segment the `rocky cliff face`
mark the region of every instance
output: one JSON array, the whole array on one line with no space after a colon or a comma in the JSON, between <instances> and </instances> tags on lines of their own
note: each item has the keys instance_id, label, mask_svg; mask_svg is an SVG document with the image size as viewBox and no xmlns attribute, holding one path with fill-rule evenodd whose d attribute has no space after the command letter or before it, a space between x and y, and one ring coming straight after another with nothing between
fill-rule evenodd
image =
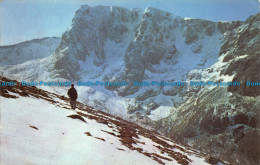
<instances>
[{"instance_id":1,"label":"rocky cliff face","mask_svg":"<svg viewBox=\"0 0 260 165\"><path fill-rule=\"evenodd\" d=\"M221 49L220 54L221 55L225 54L224 62L231 62L227 69L222 73L225 75L231 75L235 73L237 74L233 77L233 81L239 81L244 84L248 81L253 82L260 82L260 73L258 69L260 66L260 57L259 59L260 53L260 39L259 35L260 33L259 24L260 18L260 14L250 17L244 24L233 30L228 32L225 38L225 42ZM257 96L260 94L260 90L258 86L245 86L241 88L235 88L231 87L227 89L233 93L238 93L244 96Z\"/></svg>"},{"instance_id":2,"label":"rocky cliff face","mask_svg":"<svg viewBox=\"0 0 260 165\"><path fill-rule=\"evenodd\" d=\"M136 23L139 16L139 11L135 10L131 11L123 8L117 7L109 7L97 6L95 7L83 6L77 11L70 29L63 34L61 43L59 47L55 53L57 59L55 63L54 69L57 70L58 75L64 78L78 80L85 76L79 71L89 68L89 66L83 65L79 66L79 61L85 62L89 60L93 60L95 67L101 66L105 61L107 57L107 52L105 52L105 42L108 40L118 43L122 42L125 38L130 36L129 31L133 32L132 24ZM91 53L94 56L90 57ZM65 62L68 65L64 65Z\"/></svg>"},{"instance_id":3,"label":"rocky cliff face","mask_svg":"<svg viewBox=\"0 0 260 165\"><path fill-rule=\"evenodd\" d=\"M134 86L133 81L186 81L188 72L195 69L206 68L217 62L219 51L221 46L224 32L233 27L237 27L240 22L232 23L227 23L223 22L219 23L197 19L186 19L179 17L167 12L152 8L148 8L143 11L138 9L130 10L118 7L110 7L98 6L94 7L82 6L76 13L70 28L63 34L61 44L53 56L54 63L51 75L52 78L63 78L71 80L102 81L110 81L114 82L123 81L127 81L129 85L121 87L106 87L106 89L114 91L119 95L130 98L143 98L137 99L134 108L128 108L132 113L137 111L150 113L151 109L145 108L152 104L168 106L169 109L180 102L186 89L173 87L157 87L159 88ZM173 100L172 97L178 97Z\"/></svg>"},{"instance_id":4,"label":"rocky cliff face","mask_svg":"<svg viewBox=\"0 0 260 165\"><path fill-rule=\"evenodd\" d=\"M118 7L109 7L99 6L95 7L83 6L76 13L71 26L63 35L61 43L55 54L57 58L55 65L58 75L64 78L78 80L88 76L80 71L86 69L92 66L80 65L80 62L93 61L94 67L101 68L108 68L107 64L109 56L113 56L110 49L106 47L107 42L121 43L120 55L118 58L124 63L123 67L120 71L122 75L115 76L117 80L123 78L131 82L135 80L140 81L146 79L147 75L144 71L155 72L158 70L152 67L163 62L173 66L177 57L187 53L191 56L198 54L198 59L204 58L204 64L202 60L201 66L207 63L207 58L214 57L218 52L219 46L212 47L210 40L216 40L220 39L224 30L228 28L227 23L222 23L223 27L218 29L218 23L196 19L184 19L173 14L152 8L148 8L144 11L135 9L129 10ZM126 89L118 93L124 96L135 93L137 90L132 90ZM201 55L205 48L209 54ZM183 51L185 45L190 51ZM110 76L102 75L103 79ZM210 55L213 51L214 55ZM68 65L64 65L65 61Z\"/></svg>"},{"instance_id":5,"label":"rocky cliff face","mask_svg":"<svg viewBox=\"0 0 260 165\"><path fill-rule=\"evenodd\" d=\"M195 92L191 91L185 103L178 107L174 113L168 117L157 122L156 127L170 137L183 141L182 137L186 137L184 141L188 142L210 154L217 155L223 157L230 162L237 164L259 164L260 146L260 125L259 121L260 115L260 105L259 94L260 90L259 86L246 86L247 81L255 82L260 81L259 69L259 53L260 49L259 44L259 40L260 36L259 31L259 14L249 18L246 22L240 23L241 25L229 30L224 33L224 41L220 51L220 61L205 70L201 70L201 77L209 80L216 81L230 80L234 82L240 82L241 86L237 87L233 86L228 87L200 88Z\"/></svg>"}]
</instances>

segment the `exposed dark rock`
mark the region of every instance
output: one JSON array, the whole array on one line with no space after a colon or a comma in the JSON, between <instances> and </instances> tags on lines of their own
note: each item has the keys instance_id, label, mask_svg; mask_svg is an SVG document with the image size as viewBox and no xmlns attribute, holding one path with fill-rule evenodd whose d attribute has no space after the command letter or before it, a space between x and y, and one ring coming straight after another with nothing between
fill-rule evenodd
<instances>
[{"instance_id":1,"label":"exposed dark rock","mask_svg":"<svg viewBox=\"0 0 260 165\"><path fill-rule=\"evenodd\" d=\"M255 164L255 165L259 164L260 160L260 134L259 130L254 130L246 132L244 137L239 141L238 146L238 151L241 152L242 157L253 163L250 164Z\"/></svg>"},{"instance_id":2,"label":"exposed dark rock","mask_svg":"<svg viewBox=\"0 0 260 165\"><path fill-rule=\"evenodd\" d=\"M34 129L38 130L38 128L34 126L28 126Z\"/></svg>"},{"instance_id":3,"label":"exposed dark rock","mask_svg":"<svg viewBox=\"0 0 260 165\"><path fill-rule=\"evenodd\" d=\"M156 102L152 101L150 102L146 105L147 110L148 109L151 110L153 110L159 107L159 106Z\"/></svg>"},{"instance_id":4,"label":"exposed dark rock","mask_svg":"<svg viewBox=\"0 0 260 165\"><path fill-rule=\"evenodd\" d=\"M84 122L86 122L84 118L78 115L68 115L70 116L66 116L73 119L78 119Z\"/></svg>"},{"instance_id":5,"label":"exposed dark rock","mask_svg":"<svg viewBox=\"0 0 260 165\"><path fill-rule=\"evenodd\" d=\"M136 103L132 105L128 105L127 108L127 113L131 114L132 113L137 112L135 111L139 111L143 109L141 105L137 103Z\"/></svg>"},{"instance_id":6,"label":"exposed dark rock","mask_svg":"<svg viewBox=\"0 0 260 165\"><path fill-rule=\"evenodd\" d=\"M218 27L218 30L222 33L226 33L224 32L229 31L241 25L242 24L238 21L233 21L235 22L218 22L217 29Z\"/></svg>"},{"instance_id":7,"label":"exposed dark rock","mask_svg":"<svg viewBox=\"0 0 260 165\"><path fill-rule=\"evenodd\" d=\"M248 121L248 116L244 114L237 114L239 115L235 115L234 118L234 124L243 124L247 125L249 120Z\"/></svg>"},{"instance_id":8,"label":"exposed dark rock","mask_svg":"<svg viewBox=\"0 0 260 165\"><path fill-rule=\"evenodd\" d=\"M237 87L238 86L232 86L228 87L228 90L231 92L238 93L245 96L255 96L260 95L260 86L247 86L247 81L252 82L260 82L260 73L257 68L260 68L260 58L256 56L254 57L252 57L241 60L236 61L232 62L226 71L225 75L226 74L233 75L231 74L236 73L235 77L233 78L233 82L235 82L236 81L241 83L241 86Z\"/></svg>"},{"instance_id":9,"label":"exposed dark rock","mask_svg":"<svg viewBox=\"0 0 260 165\"><path fill-rule=\"evenodd\" d=\"M108 122L107 121L102 119L98 119L97 122L103 124L108 125Z\"/></svg>"},{"instance_id":10,"label":"exposed dark rock","mask_svg":"<svg viewBox=\"0 0 260 165\"><path fill-rule=\"evenodd\" d=\"M222 128L222 123L220 117L217 116L213 118L212 126L215 128L220 129Z\"/></svg>"},{"instance_id":11,"label":"exposed dark rock","mask_svg":"<svg viewBox=\"0 0 260 165\"><path fill-rule=\"evenodd\" d=\"M159 95L160 94L160 90L153 89L149 89L151 90L148 90L141 94L136 97L136 100L141 101L143 101L147 99L148 98Z\"/></svg>"},{"instance_id":12,"label":"exposed dark rock","mask_svg":"<svg viewBox=\"0 0 260 165\"><path fill-rule=\"evenodd\" d=\"M4 87L1 87L0 92L0 96L2 96L6 98L19 98L17 96L9 94L7 90L5 89L2 88Z\"/></svg>"},{"instance_id":13,"label":"exposed dark rock","mask_svg":"<svg viewBox=\"0 0 260 165\"><path fill-rule=\"evenodd\" d=\"M256 96L260 95L260 90L259 86L248 86L247 83L248 81L253 82L260 82L260 73L257 68L260 68L260 46L259 48L260 42L260 30L259 28L260 14L251 17L246 21L246 25L242 26L244 27L236 26L241 23L236 23L234 26L237 28L228 33L225 38L226 42L222 46L219 54L221 55L226 54L225 58L224 58L223 62L231 61L226 70L222 72L222 74L229 75L235 75L232 81L234 82L236 81L241 83L241 86L237 87L238 86L232 86L228 87L228 90L233 93L237 93L246 96ZM237 59L241 56L245 56L243 58Z\"/></svg>"},{"instance_id":14,"label":"exposed dark rock","mask_svg":"<svg viewBox=\"0 0 260 165\"><path fill-rule=\"evenodd\" d=\"M233 130L233 134L235 137L235 143L239 142L245 135L244 130L244 126L241 126L237 127L237 128Z\"/></svg>"},{"instance_id":15,"label":"exposed dark rock","mask_svg":"<svg viewBox=\"0 0 260 165\"><path fill-rule=\"evenodd\" d=\"M95 137L95 138L100 140L105 141L105 139L103 138Z\"/></svg>"},{"instance_id":16,"label":"exposed dark rock","mask_svg":"<svg viewBox=\"0 0 260 165\"><path fill-rule=\"evenodd\" d=\"M222 120L222 127L225 128L229 126L230 125L231 125L229 118L230 117L223 117Z\"/></svg>"},{"instance_id":17,"label":"exposed dark rock","mask_svg":"<svg viewBox=\"0 0 260 165\"><path fill-rule=\"evenodd\" d=\"M242 130L243 132L244 127L245 126L240 126L236 128L233 130L233 135L238 135Z\"/></svg>"},{"instance_id":18,"label":"exposed dark rock","mask_svg":"<svg viewBox=\"0 0 260 165\"><path fill-rule=\"evenodd\" d=\"M212 156L207 156L206 159L207 162L213 165L217 165L219 163L219 159Z\"/></svg>"},{"instance_id":19,"label":"exposed dark rock","mask_svg":"<svg viewBox=\"0 0 260 165\"><path fill-rule=\"evenodd\" d=\"M206 34L206 35L211 36L212 36L216 29L216 28L215 24L209 24L211 25L207 26L205 30Z\"/></svg>"},{"instance_id":20,"label":"exposed dark rock","mask_svg":"<svg viewBox=\"0 0 260 165\"><path fill-rule=\"evenodd\" d=\"M187 79L194 80L201 80L202 76L201 73L188 73L187 77L189 78Z\"/></svg>"},{"instance_id":21,"label":"exposed dark rock","mask_svg":"<svg viewBox=\"0 0 260 165\"><path fill-rule=\"evenodd\" d=\"M181 88L176 86L172 87L167 87L167 86L163 88L162 93L162 94L171 96L175 96L179 93Z\"/></svg>"},{"instance_id":22,"label":"exposed dark rock","mask_svg":"<svg viewBox=\"0 0 260 165\"><path fill-rule=\"evenodd\" d=\"M83 134L86 134L88 136L92 136L90 132L86 132Z\"/></svg>"},{"instance_id":23,"label":"exposed dark rock","mask_svg":"<svg viewBox=\"0 0 260 165\"><path fill-rule=\"evenodd\" d=\"M124 149L118 148L117 147L118 150L125 151Z\"/></svg>"},{"instance_id":24,"label":"exposed dark rock","mask_svg":"<svg viewBox=\"0 0 260 165\"><path fill-rule=\"evenodd\" d=\"M106 132L106 133L116 137L118 136L113 132L110 132L103 130L100 131Z\"/></svg>"},{"instance_id":25,"label":"exposed dark rock","mask_svg":"<svg viewBox=\"0 0 260 165\"><path fill-rule=\"evenodd\" d=\"M256 128L258 123L258 119L257 121L256 116L255 118L254 116L250 118L249 121L248 125L253 128Z\"/></svg>"},{"instance_id":26,"label":"exposed dark rock","mask_svg":"<svg viewBox=\"0 0 260 165\"><path fill-rule=\"evenodd\" d=\"M231 52L232 53L229 53L224 57L223 62L227 62L235 58L237 56L235 54Z\"/></svg>"},{"instance_id":27,"label":"exposed dark rock","mask_svg":"<svg viewBox=\"0 0 260 165\"><path fill-rule=\"evenodd\" d=\"M184 34L185 36L185 42L186 44L190 44L198 39L198 36L195 30L190 26L188 26Z\"/></svg>"}]
</instances>

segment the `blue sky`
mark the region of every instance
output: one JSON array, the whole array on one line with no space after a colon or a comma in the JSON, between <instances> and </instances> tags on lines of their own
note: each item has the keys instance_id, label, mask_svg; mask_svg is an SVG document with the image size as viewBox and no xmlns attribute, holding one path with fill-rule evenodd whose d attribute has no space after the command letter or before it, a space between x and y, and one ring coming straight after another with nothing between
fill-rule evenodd
<instances>
[{"instance_id":1,"label":"blue sky","mask_svg":"<svg viewBox=\"0 0 260 165\"><path fill-rule=\"evenodd\" d=\"M76 11L83 4L92 5L120 6L128 8L140 8L153 7L169 11L174 14L184 17L199 18L216 21L246 20L249 16L259 12L259 0L4 0L0 1L0 45L8 45L17 43L36 38L59 36L70 26L72 19Z\"/></svg>"}]
</instances>

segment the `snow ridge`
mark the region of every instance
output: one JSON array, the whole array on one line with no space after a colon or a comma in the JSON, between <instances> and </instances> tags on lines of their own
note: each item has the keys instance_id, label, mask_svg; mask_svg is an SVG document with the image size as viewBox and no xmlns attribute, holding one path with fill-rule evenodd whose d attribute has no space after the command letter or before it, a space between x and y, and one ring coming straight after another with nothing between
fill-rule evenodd
<instances>
[{"instance_id":1,"label":"snow ridge","mask_svg":"<svg viewBox=\"0 0 260 165\"><path fill-rule=\"evenodd\" d=\"M57 37L46 37L46 38L30 40L31 41L26 41L18 44L7 46L0 46L0 66L9 65L15 65L23 63L27 61L46 57L52 54L53 53L60 43L61 38Z\"/></svg>"}]
</instances>

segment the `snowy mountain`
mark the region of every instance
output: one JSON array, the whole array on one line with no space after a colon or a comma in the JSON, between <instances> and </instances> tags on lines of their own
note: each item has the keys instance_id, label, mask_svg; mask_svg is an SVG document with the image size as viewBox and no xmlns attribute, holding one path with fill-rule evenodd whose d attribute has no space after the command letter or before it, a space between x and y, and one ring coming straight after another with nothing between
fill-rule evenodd
<instances>
[{"instance_id":1,"label":"snowy mountain","mask_svg":"<svg viewBox=\"0 0 260 165\"><path fill-rule=\"evenodd\" d=\"M47 80L49 76L47 74L51 71L46 69L51 64L49 64L52 60L49 59L49 57L55 50L60 43L61 38L57 37L48 37L40 39L36 39L13 45L7 46L0 46L0 75L8 75L11 77L18 79L22 81L24 80L31 81L38 79L39 80ZM39 79L37 78L42 77Z\"/></svg>"},{"instance_id":2,"label":"snowy mountain","mask_svg":"<svg viewBox=\"0 0 260 165\"><path fill-rule=\"evenodd\" d=\"M218 61L219 53L223 40L225 32L240 25L240 22L214 22L197 19L185 19L174 15L170 13L153 8L148 8L145 10L135 9L129 10L124 8L118 7L94 6L96 7L82 6L76 13L71 26L62 36L61 42L55 53L48 57L43 59L13 66L0 66L0 69L5 71L2 75L19 80L37 81L44 80L64 79L83 82L94 81L127 82L129 86L109 87L91 87L94 92L90 93L91 97L84 99L89 104L93 106L98 102L102 109L109 109L109 106L116 100L122 100L125 113L134 114L139 111L141 115L150 114L149 118L156 120L166 117L170 114L172 108L184 102L185 91L182 87L162 86L142 87L133 85L134 81L146 81L150 82L154 81L158 82L165 81L187 81L187 75L191 70L205 68L209 67ZM100 97L93 100L95 93L101 93L105 101L100 102ZM86 87L84 90L90 91Z\"/></svg>"},{"instance_id":3,"label":"snowy mountain","mask_svg":"<svg viewBox=\"0 0 260 165\"><path fill-rule=\"evenodd\" d=\"M26 41L18 44L6 46L0 46L0 64L1 66L6 65L15 65L23 63L27 61L46 57L52 54L58 46L60 44L60 40L62 40L58 37L46 37L46 38L30 40L31 41Z\"/></svg>"},{"instance_id":4,"label":"snowy mountain","mask_svg":"<svg viewBox=\"0 0 260 165\"><path fill-rule=\"evenodd\" d=\"M13 65L0 64L0 70L4 76L21 81L61 81L102 82L127 82L128 85L120 86L104 86L99 85L89 86L77 86L80 101L95 108L100 109L111 114L115 114L134 119L139 123L144 123L165 135L182 143L187 143L207 153L223 158L233 164L259 164L260 133L259 126L260 113L259 86L246 86L247 80L255 83L260 82L259 66L260 42L260 14L249 17L245 22L240 21L226 22L214 22L205 20L182 18L171 13L152 8L148 8L144 10L136 9L131 10L119 7L94 6L96 7L82 6L76 13L71 26L63 33L60 44L50 56ZM190 81L198 82L233 83L239 82L240 86L203 85L191 86ZM66 88L41 88L54 92L65 93ZM183 85L163 85L162 82L170 82L183 83ZM133 85L136 80L143 86ZM154 85L145 85L150 82L154 82Z\"/></svg>"},{"instance_id":5,"label":"snowy mountain","mask_svg":"<svg viewBox=\"0 0 260 165\"><path fill-rule=\"evenodd\" d=\"M209 157L189 147L180 145L165 137L153 131L141 127L118 117L115 117L98 110L95 110L90 107L78 102L78 107L76 111L70 109L68 98L33 87L23 87L19 82L2 77L0 77L1 82L15 82L16 86L3 86L0 92L1 105L1 164L41 164L95 164L99 165L104 164L145 164L149 165L156 164L195 164L199 165L206 164L206 160L211 163L218 163L218 158Z\"/></svg>"}]
</instances>

